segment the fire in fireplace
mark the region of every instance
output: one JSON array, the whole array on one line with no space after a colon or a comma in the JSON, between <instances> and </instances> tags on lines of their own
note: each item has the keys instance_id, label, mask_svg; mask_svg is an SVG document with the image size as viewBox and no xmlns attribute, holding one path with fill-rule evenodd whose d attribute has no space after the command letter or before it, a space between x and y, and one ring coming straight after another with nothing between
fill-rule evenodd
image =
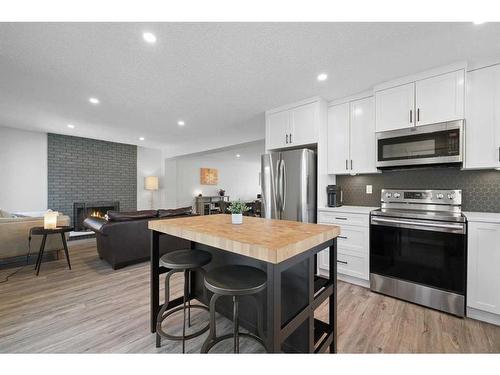
<instances>
[{"instance_id":1,"label":"fire in fireplace","mask_svg":"<svg viewBox=\"0 0 500 375\"><path fill-rule=\"evenodd\" d=\"M93 209L91 213L90 214L91 217L104 218L105 218L106 213L102 210L98 209Z\"/></svg>"},{"instance_id":2,"label":"fire in fireplace","mask_svg":"<svg viewBox=\"0 0 500 375\"><path fill-rule=\"evenodd\" d=\"M88 217L106 218L105 216L109 210L115 211L119 211L119 202L115 201L105 201L101 202L74 202L73 209L73 220L75 231L88 231L83 225L83 221Z\"/></svg>"}]
</instances>

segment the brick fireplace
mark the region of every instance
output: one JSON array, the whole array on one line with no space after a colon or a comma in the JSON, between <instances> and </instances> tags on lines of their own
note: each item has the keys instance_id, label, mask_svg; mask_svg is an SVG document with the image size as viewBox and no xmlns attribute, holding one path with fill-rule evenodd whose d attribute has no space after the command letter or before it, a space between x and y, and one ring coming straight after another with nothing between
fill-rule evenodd
<instances>
[{"instance_id":1,"label":"brick fireplace","mask_svg":"<svg viewBox=\"0 0 500 375\"><path fill-rule=\"evenodd\" d=\"M116 209L115 203L119 201L119 210L126 211L133 211L137 209L137 146L104 141L49 133L48 138L48 207L55 211L59 211L70 217L72 222L77 231L83 231L81 223L87 215L93 214L87 212L87 208L95 208L98 214L105 214L107 210ZM78 203L80 213L75 212L75 203Z\"/></svg>"}]
</instances>

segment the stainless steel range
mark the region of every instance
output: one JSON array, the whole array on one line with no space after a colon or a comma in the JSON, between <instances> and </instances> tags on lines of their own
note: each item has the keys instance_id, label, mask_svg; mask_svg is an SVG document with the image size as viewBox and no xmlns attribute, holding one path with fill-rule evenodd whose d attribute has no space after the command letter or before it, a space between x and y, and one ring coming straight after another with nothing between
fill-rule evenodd
<instances>
[{"instance_id":1,"label":"stainless steel range","mask_svg":"<svg viewBox=\"0 0 500 375\"><path fill-rule=\"evenodd\" d=\"M465 316L467 249L467 222L461 211L462 197L461 190L395 190L383 189L381 195L381 208L370 213L370 280L371 290L460 316Z\"/></svg>"}]
</instances>

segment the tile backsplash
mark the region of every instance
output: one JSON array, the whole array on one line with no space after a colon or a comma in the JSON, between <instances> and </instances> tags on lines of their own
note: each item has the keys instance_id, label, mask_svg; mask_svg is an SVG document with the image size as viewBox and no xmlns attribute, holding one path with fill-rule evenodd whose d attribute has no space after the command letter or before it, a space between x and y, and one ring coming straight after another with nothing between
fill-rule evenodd
<instances>
[{"instance_id":1,"label":"tile backsplash","mask_svg":"<svg viewBox=\"0 0 500 375\"><path fill-rule=\"evenodd\" d=\"M403 189L462 189L462 209L465 211L500 212L500 171L492 170L470 171L463 171L456 167L431 167L400 170L390 170L377 174L372 175L336 176L336 183L343 188L343 205L380 206L380 193L382 188ZM366 194L366 185L373 185L373 194Z\"/></svg>"}]
</instances>

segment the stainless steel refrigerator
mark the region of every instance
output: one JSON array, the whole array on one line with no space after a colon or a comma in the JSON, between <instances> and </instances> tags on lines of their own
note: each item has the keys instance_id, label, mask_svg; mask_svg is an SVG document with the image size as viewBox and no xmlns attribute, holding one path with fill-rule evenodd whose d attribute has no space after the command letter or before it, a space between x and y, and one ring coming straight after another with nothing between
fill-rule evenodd
<instances>
[{"instance_id":1,"label":"stainless steel refrigerator","mask_svg":"<svg viewBox=\"0 0 500 375\"><path fill-rule=\"evenodd\" d=\"M289 220L310 223L316 223L316 152L309 149L294 150L279 152L272 152L261 156L261 177L262 199L262 216L266 218Z\"/></svg>"}]
</instances>

